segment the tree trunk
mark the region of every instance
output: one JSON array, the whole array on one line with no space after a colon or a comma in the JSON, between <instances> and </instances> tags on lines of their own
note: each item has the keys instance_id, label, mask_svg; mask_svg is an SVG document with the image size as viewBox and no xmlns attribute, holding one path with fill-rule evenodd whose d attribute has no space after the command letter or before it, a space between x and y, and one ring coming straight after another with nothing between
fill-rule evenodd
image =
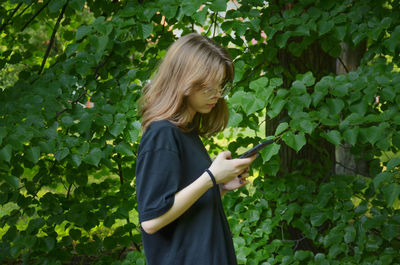
<instances>
[{"instance_id":1,"label":"tree trunk","mask_svg":"<svg viewBox=\"0 0 400 265\"><path fill-rule=\"evenodd\" d=\"M336 164L335 169L335 174L360 174L365 176L369 175L368 169L368 165L366 161L356 161L354 155L351 154L350 149L351 146L347 143L346 144L338 146L335 151ZM353 49L346 43L341 43L342 50L340 58L336 61L336 74L346 74L349 72L356 71L359 65L366 48L365 42Z\"/></svg>"},{"instance_id":2,"label":"tree trunk","mask_svg":"<svg viewBox=\"0 0 400 265\"><path fill-rule=\"evenodd\" d=\"M312 43L306 51L304 51L300 57L296 57L286 50L281 50L279 53L280 63L293 77L298 73L303 73L310 71L313 73L317 80L330 73L336 73L336 60L322 50L318 44L319 43ZM295 160L306 159L322 165L325 164L327 160L334 161L335 157L335 149L332 144L321 138L319 143L316 143L317 146L313 146L309 144L305 146L297 153L292 149L283 143L282 143L279 155L281 159L280 175L284 174L293 170L293 163ZM287 115L286 113L282 113L271 120L267 115L266 120L266 136L273 135L278 125L286 119ZM293 80L284 77L283 82L283 87L289 89L290 86ZM321 151L316 150L321 148L325 150L324 155L321 155ZM332 163L329 167L333 167Z\"/></svg>"}]
</instances>

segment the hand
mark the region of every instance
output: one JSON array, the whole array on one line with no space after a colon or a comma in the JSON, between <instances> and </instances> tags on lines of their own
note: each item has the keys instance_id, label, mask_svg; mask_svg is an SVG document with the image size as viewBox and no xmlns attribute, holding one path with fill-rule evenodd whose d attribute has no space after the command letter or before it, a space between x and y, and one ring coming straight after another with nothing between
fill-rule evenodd
<instances>
[{"instance_id":1,"label":"hand","mask_svg":"<svg viewBox=\"0 0 400 265\"><path fill-rule=\"evenodd\" d=\"M236 159L231 159L231 154L229 151L225 151L218 154L218 155L212 164L209 169L213 174L215 178L217 184L223 183L227 183L237 178L240 174L244 173L257 156L257 155L248 158Z\"/></svg>"},{"instance_id":2,"label":"hand","mask_svg":"<svg viewBox=\"0 0 400 265\"><path fill-rule=\"evenodd\" d=\"M229 191L237 189L246 185L250 183L247 179L249 176L250 175L246 172L240 175L240 177L235 178L232 180L226 183L220 185L221 189L225 191Z\"/></svg>"}]
</instances>

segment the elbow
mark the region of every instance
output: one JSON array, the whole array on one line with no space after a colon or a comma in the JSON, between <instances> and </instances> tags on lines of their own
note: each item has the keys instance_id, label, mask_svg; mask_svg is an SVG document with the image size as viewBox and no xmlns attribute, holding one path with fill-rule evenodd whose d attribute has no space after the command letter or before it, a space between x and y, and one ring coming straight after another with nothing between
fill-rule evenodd
<instances>
[{"instance_id":1,"label":"elbow","mask_svg":"<svg viewBox=\"0 0 400 265\"><path fill-rule=\"evenodd\" d=\"M148 220L150 221L145 221L141 223L141 226L144 231L145 232L150 235L156 233L160 228L157 227L152 220Z\"/></svg>"}]
</instances>

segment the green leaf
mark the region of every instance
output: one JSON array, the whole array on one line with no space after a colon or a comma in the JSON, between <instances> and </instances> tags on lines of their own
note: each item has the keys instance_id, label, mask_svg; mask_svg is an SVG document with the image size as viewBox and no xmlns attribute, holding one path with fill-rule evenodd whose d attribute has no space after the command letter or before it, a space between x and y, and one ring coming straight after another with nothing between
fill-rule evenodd
<instances>
[{"instance_id":1,"label":"green leaf","mask_svg":"<svg viewBox=\"0 0 400 265\"><path fill-rule=\"evenodd\" d=\"M276 37L276 41L277 45L279 48L283 48L286 44L287 41L290 36L291 36L292 32L288 31L285 32L285 33L277 35Z\"/></svg>"},{"instance_id":2,"label":"green leaf","mask_svg":"<svg viewBox=\"0 0 400 265\"><path fill-rule=\"evenodd\" d=\"M276 129L275 133L274 135L276 136L280 134L288 128L289 126L287 122L282 122L284 123L280 123Z\"/></svg>"},{"instance_id":3,"label":"green leaf","mask_svg":"<svg viewBox=\"0 0 400 265\"><path fill-rule=\"evenodd\" d=\"M400 158L398 157L392 159L387 163L386 167L387 165L387 170L389 171L395 169L396 166L397 168L400 164Z\"/></svg>"},{"instance_id":4,"label":"green leaf","mask_svg":"<svg viewBox=\"0 0 400 265\"><path fill-rule=\"evenodd\" d=\"M294 255L295 260L297 260L302 261L312 256L313 256L311 251L297 250Z\"/></svg>"},{"instance_id":5,"label":"green leaf","mask_svg":"<svg viewBox=\"0 0 400 265\"><path fill-rule=\"evenodd\" d=\"M79 167L82 161L81 156L76 154L72 154L71 157L73 163L75 167Z\"/></svg>"},{"instance_id":6,"label":"green leaf","mask_svg":"<svg viewBox=\"0 0 400 265\"><path fill-rule=\"evenodd\" d=\"M197 12L193 15L192 16L195 21L201 25L203 25L205 23L208 13L208 8L205 6L202 10Z\"/></svg>"},{"instance_id":7,"label":"green leaf","mask_svg":"<svg viewBox=\"0 0 400 265\"><path fill-rule=\"evenodd\" d=\"M344 252L344 246L342 245L338 245L336 244L332 246L329 250L328 257L332 260L338 259L336 258L340 253Z\"/></svg>"},{"instance_id":8,"label":"green leaf","mask_svg":"<svg viewBox=\"0 0 400 265\"><path fill-rule=\"evenodd\" d=\"M86 163L97 167L103 155L102 150L98 148L94 148L85 156L84 160Z\"/></svg>"},{"instance_id":9,"label":"green leaf","mask_svg":"<svg viewBox=\"0 0 400 265\"><path fill-rule=\"evenodd\" d=\"M12 153L12 146L8 144L7 145L3 147L0 151L0 160L3 160L7 162L10 162Z\"/></svg>"},{"instance_id":10,"label":"green leaf","mask_svg":"<svg viewBox=\"0 0 400 265\"><path fill-rule=\"evenodd\" d=\"M396 237L399 233L399 226L396 224L386 224L383 226L382 233L382 237L387 240L390 241Z\"/></svg>"},{"instance_id":11,"label":"green leaf","mask_svg":"<svg viewBox=\"0 0 400 265\"><path fill-rule=\"evenodd\" d=\"M166 3L161 6L162 10L162 14L168 19L174 18L176 14L178 9L178 6L171 3L169 4Z\"/></svg>"},{"instance_id":12,"label":"green leaf","mask_svg":"<svg viewBox=\"0 0 400 265\"><path fill-rule=\"evenodd\" d=\"M325 212L313 212L310 217L311 223L314 226L319 226L323 224L327 219Z\"/></svg>"},{"instance_id":13,"label":"green leaf","mask_svg":"<svg viewBox=\"0 0 400 265\"><path fill-rule=\"evenodd\" d=\"M364 129L362 130L365 131L367 137L367 141L372 144L375 144L378 140L379 138L383 136L383 131L380 127L376 126L372 126Z\"/></svg>"},{"instance_id":14,"label":"green leaf","mask_svg":"<svg viewBox=\"0 0 400 265\"><path fill-rule=\"evenodd\" d=\"M210 6L210 10L214 11L215 12L222 12L226 11L227 5L227 1L225 0L212 0L212 2Z\"/></svg>"},{"instance_id":15,"label":"green leaf","mask_svg":"<svg viewBox=\"0 0 400 265\"><path fill-rule=\"evenodd\" d=\"M264 165L263 166L263 172L268 175L271 176L276 176L280 168L280 160L279 156L273 156L270 161Z\"/></svg>"},{"instance_id":16,"label":"green leaf","mask_svg":"<svg viewBox=\"0 0 400 265\"><path fill-rule=\"evenodd\" d=\"M62 149L57 151L54 155L56 160L59 161L63 160L69 153L70 152L68 148L64 147Z\"/></svg>"},{"instance_id":17,"label":"green leaf","mask_svg":"<svg viewBox=\"0 0 400 265\"><path fill-rule=\"evenodd\" d=\"M50 13L54 13L61 9L66 2L68 0L51 0L48 5L48 8Z\"/></svg>"},{"instance_id":18,"label":"green leaf","mask_svg":"<svg viewBox=\"0 0 400 265\"><path fill-rule=\"evenodd\" d=\"M75 53L79 46L79 44L75 43L71 44L69 44L65 50L65 53L67 57L69 57L74 53Z\"/></svg>"},{"instance_id":19,"label":"green leaf","mask_svg":"<svg viewBox=\"0 0 400 265\"><path fill-rule=\"evenodd\" d=\"M47 253L48 252L49 252L54 249L55 243L55 239L51 237L45 237L44 240L45 245Z\"/></svg>"},{"instance_id":20,"label":"green leaf","mask_svg":"<svg viewBox=\"0 0 400 265\"><path fill-rule=\"evenodd\" d=\"M268 78L264 77L262 77L258 79L250 82L249 86L252 90L257 92L258 91L265 89L268 83Z\"/></svg>"},{"instance_id":21,"label":"green leaf","mask_svg":"<svg viewBox=\"0 0 400 265\"><path fill-rule=\"evenodd\" d=\"M275 97L272 102L270 106L269 105L269 110L267 107L267 113L269 117L271 119L275 117L281 112L287 101L287 100L281 98Z\"/></svg>"},{"instance_id":22,"label":"green leaf","mask_svg":"<svg viewBox=\"0 0 400 265\"><path fill-rule=\"evenodd\" d=\"M232 112L230 112L229 118L228 127L237 127L243 119L243 118L242 114L234 112L233 110Z\"/></svg>"},{"instance_id":23,"label":"green leaf","mask_svg":"<svg viewBox=\"0 0 400 265\"><path fill-rule=\"evenodd\" d=\"M127 122L124 120L120 121L118 121L114 122L113 126L111 127L109 132L114 136L116 137L121 134L121 132L125 129Z\"/></svg>"},{"instance_id":24,"label":"green leaf","mask_svg":"<svg viewBox=\"0 0 400 265\"><path fill-rule=\"evenodd\" d=\"M248 210L246 216L247 214L247 220L251 223L259 221L260 217L260 212L256 210Z\"/></svg>"},{"instance_id":25,"label":"green leaf","mask_svg":"<svg viewBox=\"0 0 400 265\"><path fill-rule=\"evenodd\" d=\"M85 2L85 0L72 0L69 2L69 6L72 7L72 8L77 10L80 11L83 9Z\"/></svg>"},{"instance_id":26,"label":"green leaf","mask_svg":"<svg viewBox=\"0 0 400 265\"><path fill-rule=\"evenodd\" d=\"M318 24L318 35L321 36L329 32L334 26L335 25L333 21L331 20L325 21L327 20L321 20Z\"/></svg>"},{"instance_id":27,"label":"green leaf","mask_svg":"<svg viewBox=\"0 0 400 265\"><path fill-rule=\"evenodd\" d=\"M305 133L301 132L295 135L293 132L289 131L285 133L284 133L282 137L283 141L290 147L293 148L297 153L306 143Z\"/></svg>"},{"instance_id":28,"label":"green leaf","mask_svg":"<svg viewBox=\"0 0 400 265\"><path fill-rule=\"evenodd\" d=\"M257 97L253 94L248 94L243 91L237 91L232 97L230 102L233 104L240 105L244 111L248 114L254 113L255 112L265 107L266 103L267 102Z\"/></svg>"},{"instance_id":29,"label":"green leaf","mask_svg":"<svg viewBox=\"0 0 400 265\"><path fill-rule=\"evenodd\" d=\"M396 93L394 89L391 87L386 87L382 89L382 98L385 102L386 101L394 102L395 96L396 98Z\"/></svg>"},{"instance_id":30,"label":"green leaf","mask_svg":"<svg viewBox=\"0 0 400 265\"><path fill-rule=\"evenodd\" d=\"M241 60L239 60L234 62L235 75L234 80L233 82L236 83L241 80L245 71L245 62Z\"/></svg>"},{"instance_id":31,"label":"green leaf","mask_svg":"<svg viewBox=\"0 0 400 265\"><path fill-rule=\"evenodd\" d=\"M300 81L308 87L309 87L315 84L315 78L312 73L310 71L303 74L296 75L296 80L298 80Z\"/></svg>"},{"instance_id":32,"label":"green leaf","mask_svg":"<svg viewBox=\"0 0 400 265\"><path fill-rule=\"evenodd\" d=\"M302 81L297 80L292 83L292 88L290 89L290 93L294 95L300 95L306 93L306 87Z\"/></svg>"},{"instance_id":33,"label":"green leaf","mask_svg":"<svg viewBox=\"0 0 400 265\"><path fill-rule=\"evenodd\" d=\"M143 13L143 15L146 19L147 23L148 21L149 23L158 10L157 8L152 7L148 7L144 9L142 15Z\"/></svg>"},{"instance_id":34,"label":"green leaf","mask_svg":"<svg viewBox=\"0 0 400 265\"><path fill-rule=\"evenodd\" d=\"M343 26L336 26L335 29L335 36L339 41L343 41L345 36L346 36L347 28L347 26L345 25Z\"/></svg>"},{"instance_id":35,"label":"green leaf","mask_svg":"<svg viewBox=\"0 0 400 265\"><path fill-rule=\"evenodd\" d=\"M102 54L106 48L107 45L109 41L109 37L107 36L92 36L94 37L93 46L96 50L96 52L102 55Z\"/></svg>"},{"instance_id":36,"label":"green leaf","mask_svg":"<svg viewBox=\"0 0 400 265\"><path fill-rule=\"evenodd\" d=\"M192 16L193 12L194 14L200 7L202 3L203 5L203 1L197 0L190 1L188 0L184 0L186 1L182 1L182 11L184 15L188 16Z\"/></svg>"},{"instance_id":37,"label":"green leaf","mask_svg":"<svg viewBox=\"0 0 400 265\"><path fill-rule=\"evenodd\" d=\"M356 144L359 131L359 127L353 127L355 128L350 128L346 130L343 134L343 139L347 142L353 146Z\"/></svg>"},{"instance_id":38,"label":"green leaf","mask_svg":"<svg viewBox=\"0 0 400 265\"><path fill-rule=\"evenodd\" d=\"M115 148L116 152L117 152L123 155L130 157L134 155L132 151L132 147L128 144L126 142L122 142L118 144Z\"/></svg>"},{"instance_id":39,"label":"green leaf","mask_svg":"<svg viewBox=\"0 0 400 265\"><path fill-rule=\"evenodd\" d=\"M309 120L305 119L306 120L301 120L300 123L300 127L302 131L306 133L311 135L314 130L317 126L317 123L313 122Z\"/></svg>"},{"instance_id":40,"label":"green leaf","mask_svg":"<svg viewBox=\"0 0 400 265\"><path fill-rule=\"evenodd\" d=\"M86 36L90 33L92 32L92 27L90 26L83 25L81 26L77 29L75 40L76 38L76 41L78 41L82 39L82 38Z\"/></svg>"},{"instance_id":41,"label":"green leaf","mask_svg":"<svg viewBox=\"0 0 400 265\"><path fill-rule=\"evenodd\" d=\"M273 87L274 88L281 86L283 83L283 82L282 78L273 78L269 80L271 81L270 82L269 86Z\"/></svg>"},{"instance_id":42,"label":"green leaf","mask_svg":"<svg viewBox=\"0 0 400 265\"><path fill-rule=\"evenodd\" d=\"M329 98L326 100L330 111L330 113L335 114L339 114L341 112L345 105L343 101L344 100L333 98Z\"/></svg>"},{"instance_id":43,"label":"green leaf","mask_svg":"<svg viewBox=\"0 0 400 265\"><path fill-rule=\"evenodd\" d=\"M400 186L396 183L392 183L382 188L385 200L387 204L387 206L392 207L395 200L396 199L399 197L400 191Z\"/></svg>"},{"instance_id":44,"label":"green leaf","mask_svg":"<svg viewBox=\"0 0 400 265\"><path fill-rule=\"evenodd\" d=\"M33 148L28 149L25 154L28 160L35 164L38 162L40 155L40 148L38 147L31 147Z\"/></svg>"},{"instance_id":45,"label":"green leaf","mask_svg":"<svg viewBox=\"0 0 400 265\"><path fill-rule=\"evenodd\" d=\"M400 38L400 25L398 25L390 35L390 38L385 40L383 43L389 50L390 52L394 53L396 48L398 47L398 41Z\"/></svg>"},{"instance_id":46,"label":"green leaf","mask_svg":"<svg viewBox=\"0 0 400 265\"><path fill-rule=\"evenodd\" d=\"M380 187L381 183L388 183L392 182L393 178L393 173L386 171L382 172L381 172L374 177L373 181L375 189L378 189Z\"/></svg>"},{"instance_id":47,"label":"green leaf","mask_svg":"<svg viewBox=\"0 0 400 265\"><path fill-rule=\"evenodd\" d=\"M17 189L19 188L19 179L17 177L7 174L8 175L3 175L3 176L8 184L14 188Z\"/></svg>"},{"instance_id":48,"label":"green leaf","mask_svg":"<svg viewBox=\"0 0 400 265\"><path fill-rule=\"evenodd\" d=\"M368 106L368 102L366 100L362 99L359 103L351 105L349 109L350 109L350 111L354 113L358 113L359 115L364 116L367 110Z\"/></svg>"},{"instance_id":49,"label":"green leaf","mask_svg":"<svg viewBox=\"0 0 400 265\"><path fill-rule=\"evenodd\" d=\"M275 143L269 145L261 151L260 152L264 163L269 161L273 156L278 154L280 149L280 145Z\"/></svg>"},{"instance_id":50,"label":"green leaf","mask_svg":"<svg viewBox=\"0 0 400 265\"><path fill-rule=\"evenodd\" d=\"M338 97L343 97L347 95L348 95L349 88L348 90L348 84L341 84L343 85L338 85L333 88L330 92L333 96Z\"/></svg>"},{"instance_id":51,"label":"green leaf","mask_svg":"<svg viewBox=\"0 0 400 265\"><path fill-rule=\"evenodd\" d=\"M139 24L141 27L142 38L145 39L148 37L149 37L153 30L153 24L149 23L151 24Z\"/></svg>"},{"instance_id":52,"label":"green leaf","mask_svg":"<svg viewBox=\"0 0 400 265\"><path fill-rule=\"evenodd\" d=\"M61 124L63 124L66 128L71 127L74 123L74 121L72 117L68 115L64 116L61 119Z\"/></svg>"},{"instance_id":53,"label":"green leaf","mask_svg":"<svg viewBox=\"0 0 400 265\"><path fill-rule=\"evenodd\" d=\"M330 142L336 146L338 146L340 144L342 137L341 139L341 135L339 131L335 130L332 130L327 133L326 132L326 136L325 138Z\"/></svg>"},{"instance_id":54,"label":"green leaf","mask_svg":"<svg viewBox=\"0 0 400 265\"><path fill-rule=\"evenodd\" d=\"M236 36L243 36L247 30L248 28L246 24L240 21L235 21L233 25L233 28L235 32Z\"/></svg>"},{"instance_id":55,"label":"green leaf","mask_svg":"<svg viewBox=\"0 0 400 265\"><path fill-rule=\"evenodd\" d=\"M348 226L345 228L344 241L344 242L348 244L352 242L354 242L356 235L356 231L354 227L352 226Z\"/></svg>"}]
</instances>

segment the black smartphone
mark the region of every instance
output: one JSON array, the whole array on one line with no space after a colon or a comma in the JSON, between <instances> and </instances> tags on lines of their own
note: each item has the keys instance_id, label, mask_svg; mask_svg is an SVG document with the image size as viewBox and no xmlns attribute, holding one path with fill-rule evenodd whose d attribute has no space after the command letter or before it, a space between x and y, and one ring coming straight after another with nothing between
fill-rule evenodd
<instances>
[{"instance_id":1,"label":"black smartphone","mask_svg":"<svg viewBox=\"0 0 400 265\"><path fill-rule=\"evenodd\" d=\"M267 140L258 144L252 148L241 155L240 156L239 158L246 158L251 156L257 153L267 146L268 145L273 143L275 141L273 140Z\"/></svg>"}]
</instances>

